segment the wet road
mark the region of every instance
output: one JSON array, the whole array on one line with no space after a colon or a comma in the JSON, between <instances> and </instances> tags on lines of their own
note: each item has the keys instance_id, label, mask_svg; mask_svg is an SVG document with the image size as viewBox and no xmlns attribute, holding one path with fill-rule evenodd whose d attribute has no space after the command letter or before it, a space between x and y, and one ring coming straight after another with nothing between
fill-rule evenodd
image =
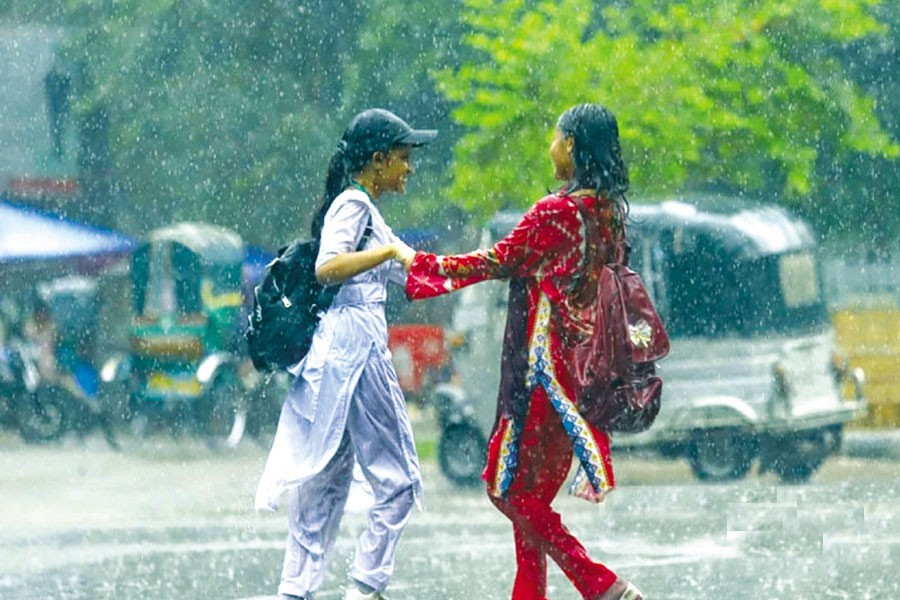
<instances>
[{"instance_id":1,"label":"wet road","mask_svg":"<svg viewBox=\"0 0 900 600\"><path fill-rule=\"evenodd\" d=\"M256 514L250 509L253 492L266 452L248 441L232 452L215 454L193 440L124 440L124 452L111 452L101 439L69 440L57 447L26 446L10 434L0 433L0 599L244 599L274 596L286 529L283 515ZM900 598L900 462L833 457L808 485L783 486L772 476L752 476L728 486L695 484L684 463L620 455L616 463L619 489L599 508L561 495L556 504L570 528L584 540L591 553L640 585L650 600ZM424 462L427 511L415 514L400 546L396 575L389 591L392 599L508 599L514 563L510 527L478 490L458 490L446 482L431 459ZM328 579L318 599L338 599L355 537L363 524L362 514L347 515ZM555 567L551 567L549 598L577 600L578 595Z\"/></svg>"}]
</instances>

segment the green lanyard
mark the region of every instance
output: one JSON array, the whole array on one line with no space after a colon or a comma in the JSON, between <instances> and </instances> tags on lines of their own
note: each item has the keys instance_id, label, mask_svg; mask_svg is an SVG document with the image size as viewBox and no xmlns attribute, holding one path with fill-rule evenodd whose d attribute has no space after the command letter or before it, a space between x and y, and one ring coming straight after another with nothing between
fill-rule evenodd
<instances>
[{"instance_id":1,"label":"green lanyard","mask_svg":"<svg viewBox=\"0 0 900 600\"><path fill-rule=\"evenodd\" d=\"M366 188L356 180L351 178L350 181L351 186L352 186L366 194L366 195L370 201L374 201Z\"/></svg>"}]
</instances>

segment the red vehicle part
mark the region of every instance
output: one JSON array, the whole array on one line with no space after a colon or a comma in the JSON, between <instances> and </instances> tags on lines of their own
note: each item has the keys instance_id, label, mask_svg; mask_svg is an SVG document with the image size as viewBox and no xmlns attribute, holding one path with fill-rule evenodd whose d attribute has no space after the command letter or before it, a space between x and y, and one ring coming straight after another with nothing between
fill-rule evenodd
<instances>
[{"instance_id":1,"label":"red vehicle part","mask_svg":"<svg viewBox=\"0 0 900 600\"><path fill-rule=\"evenodd\" d=\"M401 387L406 393L417 393L423 391L423 387L427 385L429 372L438 370L447 359L444 343L444 332L442 326L422 324L404 324L389 327L388 344L393 356L393 360Z\"/></svg>"}]
</instances>

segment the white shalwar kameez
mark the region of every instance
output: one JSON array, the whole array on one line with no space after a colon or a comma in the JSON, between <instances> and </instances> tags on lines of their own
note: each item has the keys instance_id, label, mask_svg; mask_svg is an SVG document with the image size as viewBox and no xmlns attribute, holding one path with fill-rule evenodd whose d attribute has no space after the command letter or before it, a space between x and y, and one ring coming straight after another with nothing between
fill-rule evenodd
<instances>
[{"instance_id":1,"label":"white shalwar kameez","mask_svg":"<svg viewBox=\"0 0 900 600\"><path fill-rule=\"evenodd\" d=\"M355 458L374 493L374 504L369 511L367 529L359 536L350 577L379 591L385 588L393 571L396 547L414 504L421 506L423 491L417 454L405 403L387 345L387 328L384 310L387 282L405 283L406 274L396 261L389 261L343 282L331 308L322 317L307 356L290 370L296 377L285 399L273 444L257 490L255 504L258 509L278 510L279 498L286 493L289 533L279 593L305 597L321 586L328 557L333 546L349 492ZM350 189L339 195L325 215L317 268L340 253L355 251L371 214L372 230L367 249L398 241L374 204L364 192Z\"/></svg>"}]
</instances>

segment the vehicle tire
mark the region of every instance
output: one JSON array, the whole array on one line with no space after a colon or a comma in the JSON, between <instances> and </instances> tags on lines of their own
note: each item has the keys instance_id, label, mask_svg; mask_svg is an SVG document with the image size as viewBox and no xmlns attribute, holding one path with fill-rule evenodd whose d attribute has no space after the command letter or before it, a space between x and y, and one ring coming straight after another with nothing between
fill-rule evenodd
<instances>
[{"instance_id":1,"label":"vehicle tire","mask_svg":"<svg viewBox=\"0 0 900 600\"><path fill-rule=\"evenodd\" d=\"M98 394L98 399L102 408L107 415L111 424L118 429L127 427L132 417L132 408L129 387L127 382L117 382L105 383L101 384Z\"/></svg>"},{"instance_id":2,"label":"vehicle tire","mask_svg":"<svg viewBox=\"0 0 900 600\"><path fill-rule=\"evenodd\" d=\"M713 429L696 432L691 441L688 454L689 463L693 473L699 480L712 482L736 480L746 477L756 453L755 445L745 434L729 429Z\"/></svg>"},{"instance_id":3,"label":"vehicle tire","mask_svg":"<svg viewBox=\"0 0 900 600\"><path fill-rule=\"evenodd\" d=\"M167 423L163 403L156 401L149 401L137 395L131 395L129 399L128 418L128 431L133 437L144 439L160 433L174 435L175 425Z\"/></svg>"},{"instance_id":4,"label":"vehicle tire","mask_svg":"<svg viewBox=\"0 0 900 600\"><path fill-rule=\"evenodd\" d=\"M205 395L198 401L199 409L200 429L209 446L214 449L235 448L242 439L246 427L247 413L244 395L236 374L225 372L216 378Z\"/></svg>"},{"instance_id":5,"label":"vehicle tire","mask_svg":"<svg viewBox=\"0 0 900 600\"><path fill-rule=\"evenodd\" d=\"M806 483L818 469L823 461L819 460L817 461L808 461L784 465L776 466L774 470L782 483L789 484L799 484Z\"/></svg>"},{"instance_id":6,"label":"vehicle tire","mask_svg":"<svg viewBox=\"0 0 900 600\"><path fill-rule=\"evenodd\" d=\"M842 436L842 429L838 426L809 432L805 435L798 437L783 445L780 453L770 468L779 478L782 483L789 484L801 484L807 482L823 463L827 456L840 448Z\"/></svg>"},{"instance_id":7,"label":"vehicle tire","mask_svg":"<svg viewBox=\"0 0 900 600\"><path fill-rule=\"evenodd\" d=\"M68 392L61 388L55 387L41 387L35 393L22 395L17 400L16 415L19 432L25 441L29 443L41 443L59 440L68 428L68 412L70 408Z\"/></svg>"},{"instance_id":8,"label":"vehicle tire","mask_svg":"<svg viewBox=\"0 0 900 600\"><path fill-rule=\"evenodd\" d=\"M487 450L486 441L482 433L474 424L468 423L451 424L442 430L438 446L438 455L441 471L453 484L463 487L471 487L479 485Z\"/></svg>"}]
</instances>

